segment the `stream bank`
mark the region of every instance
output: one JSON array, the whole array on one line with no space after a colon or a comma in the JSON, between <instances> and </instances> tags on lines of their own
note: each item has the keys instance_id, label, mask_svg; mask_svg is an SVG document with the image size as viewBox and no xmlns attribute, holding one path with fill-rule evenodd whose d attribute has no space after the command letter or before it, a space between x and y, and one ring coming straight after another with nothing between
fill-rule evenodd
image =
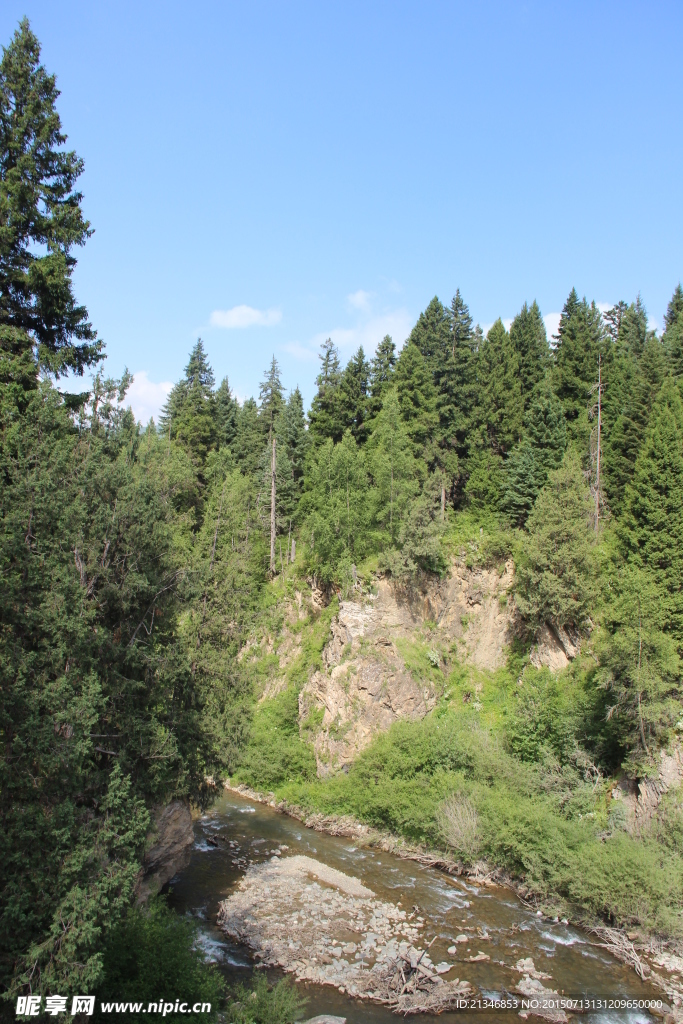
<instances>
[{"instance_id":1,"label":"stream bank","mask_svg":"<svg viewBox=\"0 0 683 1024\"><path fill-rule=\"evenodd\" d=\"M662 998L660 993L577 928L538 916L508 889L446 874L418 861L403 859L344 837L317 832L270 807L233 792L226 792L211 810L195 822L195 840L190 865L173 880L170 902L179 912L191 914L200 921L201 940L209 956L220 964L231 982L246 981L259 963L253 946L233 938L217 926L219 904L235 895L251 869L269 865L278 851L280 861L297 856L308 857L351 878L375 894L374 899L415 914L411 924L422 918L414 948L426 949L433 965L453 964L453 973L439 976L467 981L479 1000L521 999L518 989L527 976L529 992L538 986L563 995L636 1001L633 1008L594 1008L580 1018L596 1024L651 1024L656 1019L637 1003ZM349 1023L386 1024L396 1019L391 1007L376 1001L364 1001L319 980L302 980L296 984L308 1000L305 1016L327 1013L346 1017ZM501 1020L501 1010L460 1011L447 1012L437 1019L444 1021L476 1021L486 1024ZM381 947L379 929L362 927L363 936L374 930L376 947ZM356 963L356 954L336 958ZM320 890L339 891L323 882ZM517 1009L504 1016L517 1020ZM437 1021L430 1012L420 1019Z\"/></svg>"},{"instance_id":2,"label":"stream bank","mask_svg":"<svg viewBox=\"0 0 683 1024\"><path fill-rule=\"evenodd\" d=\"M403 839L368 826L348 816L341 817L316 813L308 814L300 807L276 800L273 794L261 794L242 784L234 786L226 783L226 790L267 806L298 821L317 832L350 839L362 847L379 850L401 859L408 860L452 876L463 877L477 886L500 887L512 890L526 908L543 919L558 923L559 915L548 911L536 897L528 892L524 884L501 869L494 869L482 862L469 869L442 852L436 853L411 845ZM608 927L599 922L577 922L576 927L587 928L597 947L607 949L615 958L634 971L642 981L648 981L667 1002L672 1021L683 1022L683 957L667 949L657 938ZM562 918L562 923L569 924L568 918Z\"/></svg>"}]
</instances>

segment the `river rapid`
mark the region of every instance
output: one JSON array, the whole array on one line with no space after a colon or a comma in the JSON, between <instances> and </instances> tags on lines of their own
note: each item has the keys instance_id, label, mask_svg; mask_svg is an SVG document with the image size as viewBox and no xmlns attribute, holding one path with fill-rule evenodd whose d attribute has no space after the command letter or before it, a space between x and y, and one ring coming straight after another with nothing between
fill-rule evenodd
<instances>
[{"instance_id":1,"label":"river rapid","mask_svg":"<svg viewBox=\"0 0 683 1024\"><path fill-rule=\"evenodd\" d=\"M247 947L233 942L216 926L218 904L235 890L250 863L263 863L280 850L282 858L301 853L358 879L380 898L424 919L422 935L425 945L435 939L429 951L432 960L454 962L459 978L468 980L482 999L506 998L522 978L512 967L522 959L532 957L536 971L551 977L542 984L566 996L605 1000L658 1000L662 995L604 950L597 947L583 930L535 916L509 889L479 886L428 867L378 851L356 847L351 840L316 832L271 808L228 791L194 824L195 841L189 866L172 881L169 902L177 911L199 919L201 942L208 956L219 964L229 982L248 981L257 964ZM388 1007L354 998L329 985L297 983L306 1000L305 1017L326 1013L346 1017L349 1024L388 1024L398 1018ZM643 1009L619 1009L606 1005L574 1018L594 1024L644 1024L658 1020ZM517 1010L480 1010L442 1013L439 1022L488 1022L519 1019ZM483 951L490 959L472 963L468 960ZM419 1014L414 1020L434 1023L438 1018ZM469 941L457 943L454 955L447 952L464 933Z\"/></svg>"}]
</instances>

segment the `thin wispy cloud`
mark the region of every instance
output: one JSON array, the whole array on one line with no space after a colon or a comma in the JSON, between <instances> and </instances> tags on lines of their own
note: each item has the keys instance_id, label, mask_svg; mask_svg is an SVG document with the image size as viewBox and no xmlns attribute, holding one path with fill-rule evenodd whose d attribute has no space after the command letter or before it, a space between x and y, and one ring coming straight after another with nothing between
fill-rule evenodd
<instances>
[{"instance_id":1,"label":"thin wispy cloud","mask_svg":"<svg viewBox=\"0 0 683 1024\"><path fill-rule=\"evenodd\" d=\"M337 326L317 333L305 342L295 341L285 344L282 348L295 358L302 361L317 360L321 346L329 337L339 350L342 364L362 345L367 357L371 356L384 336L389 334L399 350L412 330L414 318L405 308L376 310L377 298L373 293L362 288L346 296L347 307L353 311L355 323L349 326Z\"/></svg>"},{"instance_id":2,"label":"thin wispy cloud","mask_svg":"<svg viewBox=\"0 0 683 1024\"><path fill-rule=\"evenodd\" d=\"M347 296L347 301L352 308L363 311L369 311L370 309L371 294L369 292L359 289L359 290Z\"/></svg>"},{"instance_id":3,"label":"thin wispy cloud","mask_svg":"<svg viewBox=\"0 0 683 1024\"><path fill-rule=\"evenodd\" d=\"M211 326L224 329L242 329L254 326L274 326L280 323L282 319L282 313L280 309L259 310L247 305L238 305L226 310L215 310L211 313L210 322Z\"/></svg>"},{"instance_id":4,"label":"thin wispy cloud","mask_svg":"<svg viewBox=\"0 0 683 1024\"><path fill-rule=\"evenodd\" d=\"M361 344L367 357L372 354L383 337L388 334L392 337L398 350L402 347L413 326L413 318L405 308L370 317L365 321L351 328L336 328L315 335L308 348L317 351L322 343L329 337L338 348L343 357L348 358Z\"/></svg>"},{"instance_id":5,"label":"thin wispy cloud","mask_svg":"<svg viewBox=\"0 0 683 1024\"><path fill-rule=\"evenodd\" d=\"M298 341L284 344L283 349L295 358L303 361L310 360L314 360L318 353L312 348L302 345Z\"/></svg>"}]
</instances>

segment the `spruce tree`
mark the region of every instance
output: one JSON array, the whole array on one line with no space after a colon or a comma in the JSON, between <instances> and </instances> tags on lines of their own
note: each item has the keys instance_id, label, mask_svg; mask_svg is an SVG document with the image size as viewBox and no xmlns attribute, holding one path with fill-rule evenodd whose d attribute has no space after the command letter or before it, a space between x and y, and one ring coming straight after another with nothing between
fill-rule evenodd
<instances>
[{"instance_id":1,"label":"spruce tree","mask_svg":"<svg viewBox=\"0 0 683 1024\"><path fill-rule=\"evenodd\" d=\"M673 376L680 380L683 378L683 291L679 282L668 305L664 319L665 331L662 340L667 356L668 363Z\"/></svg>"},{"instance_id":2,"label":"spruce tree","mask_svg":"<svg viewBox=\"0 0 683 1024\"><path fill-rule=\"evenodd\" d=\"M527 437L514 448L505 464L506 487L502 500L502 507L513 524L519 527L523 526L532 509L536 499L546 480L547 475L543 467L539 465L535 449Z\"/></svg>"},{"instance_id":3,"label":"spruce tree","mask_svg":"<svg viewBox=\"0 0 683 1024\"><path fill-rule=\"evenodd\" d=\"M536 300L529 307L526 302L514 319L510 328L510 339L518 358L521 389L525 407L529 404L532 394L539 383L543 380L550 362L550 354L544 322Z\"/></svg>"},{"instance_id":4,"label":"spruce tree","mask_svg":"<svg viewBox=\"0 0 683 1024\"><path fill-rule=\"evenodd\" d=\"M604 333L600 312L594 302L589 306L585 298L580 301L576 292L573 288L563 308L559 327L553 372L554 388L563 405L570 439L578 442L582 450L587 450L591 427L588 417L590 390L597 379L598 357L605 350Z\"/></svg>"},{"instance_id":5,"label":"spruce tree","mask_svg":"<svg viewBox=\"0 0 683 1024\"><path fill-rule=\"evenodd\" d=\"M679 281L675 289L671 299L668 304L664 318L665 330L669 330L679 319L683 313L683 289Z\"/></svg>"},{"instance_id":6,"label":"spruce tree","mask_svg":"<svg viewBox=\"0 0 683 1024\"><path fill-rule=\"evenodd\" d=\"M316 379L317 390L309 412L309 433L314 443L321 443L328 437L337 442L343 437L343 425L339 410L339 388L341 375L338 351L329 337L322 345L319 357L321 361L320 371Z\"/></svg>"},{"instance_id":7,"label":"spruce tree","mask_svg":"<svg viewBox=\"0 0 683 1024\"><path fill-rule=\"evenodd\" d=\"M524 406L521 388L518 357L502 322L499 318L490 329L478 355L477 379L479 394L478 418L494 451L503 454L510 451L521 437Z\"/></svg>"},{"instance_id":8,"label":"spruce tree","mask_svg":"<svg viewBox=\"0 0 683 1024\"><path fill-rule=\"evenodd\" d=\"M85 307L78 304L73 294L72 277L76 263L73 247L83 245L92 232L81 211L82 194L74 188L84 164L74 151L63 149L66 139L56 107L59 94L54 75L49 75L40 62L40 45L24 17L0 61L0 223L0 350L3 354L4 374L25 376L31 362L28 354L34 349L39 367L57 377L71 370L79 374L102 359L102 345L92 327Z\"/></svg>"},{"instance_id":9,"label":"spruce tree","mask_svg":"<svg viewBox=\"0 0 683 1024\"><path fill-rule=\"evenodd\" d=\"M625 512L620 525L620 535L626 559L645 574L658 596L658 628L674 637L679 652L683 652L683 404L680 393L673 379L669 377L664 381L652 411L648 428L636 461L634 476L627 490Z\"/></svg>"},{"instance_id":10,"label":"spruce tree","mask_svg":"<svg viewBox=\"0 0 683 1024\"><path fill-rule=\"evenodd\" d=\"M445 369L451 347L449 320L447 312L436 295L420 316L409 337L408 341L416 346L421 354L437 388Z\"/></svg>"},{"instance_id":11,"label":"spruce tree","mask_svg":"<svg viewBox=\"0 0 683 1024\"><path fill-rule=\"evenodd\" d=\"M446 450L454 451L461 458L466 458L469 447L469 433L473 423L472 414L477 400L476 387L476 366L477 354L481 341L481 328L473 328L470 312L458 289L447 312L449 330L448 351L438 382L439 441Z\"/></svg>"},{"instance_id":12,"label":"spruce tree","mask_svg":"<svg viewBox=\"0 0 683 1024\"><path fill-rule=\"evenodd\" d=\"M231 447L235 441L238 404L232 394L227 375L222 381L216 392L215 402L217 440L219 447Z\"/></svg>"},{"instance_id":13,"label":"spruce tree","mask_svg":"<svg viewBox=\"0 0 683 1024\"><path fill-rule=\"evenodd\" d=\"M260 385L259 394L260 409L259 414L264 435L269 437L284 405L283 389L280 376L280 368L274 354L270 365Z\"/></svg>"},{"instance_id":14,"label":"spruce tree","mask_svg":"<svg viewBox=\"0 0 683 1024\"><path fill-rule=\"evenodd\" d=\"M658 764L654 754L670 734L680 715L680 660L675 639L661 629L660 594L652 574L632 564L617 564L611 576L609 600L602 611L604 631L599 634L596 646L599 662L598 681L607 694L609 720L625 755L622 765L631 777L644 777Z\"/></svg>"},{"instance_id":15,"label":"spruce tree","mask_svg":"<svg viewBox=\"0 0 683 1024\"><path fill-rule=\"evenodd\" d=\"M506 474L507 482L502 504L503 508L514 523L519 526L524 524L538 494L546 483L549 472L560 467L567 445L566 423L561 403L549 388L545 387L536 397L525 414L524 429L525 435L521 443L514 448L506 462Z\"/></svg>"},{"instance_id":16,"label":"spruce tree","mask_svg":"<svg viewBox=\"0 0 683 1024\"><path fill-rule=\"evenodd\" d=\"M639 361L629 354L616 357L611 370L605 405L604 474L606 498L612 513L619 517L623 512L626 490L633 477L637 456L646 433L652 409L665 375L666 357L661 341L651 336L646 343Z\"/></svg>"},{"instance_id":17,"label":"spruce tree","mask_svg":"<svg viewBox=\"0 0 683 1024\"><path fill-rule=\"evenodd\" d=\"M373 417L378 414L382 406L383 395L391 385L397 358L395 345L390 335L385 335L379 344L372 360L369 380L370 394L370 412Z\"/></svg>"},{"instance_id":18,"label":"spruce tree","mask_svg":"<svg viewBox=\"0 0 683 1024\"><path fill-rule=\"evenodd\" d=\"M238 409L236 419L235 449L234 454L237 462L243 474L247 476L253 476L258 473L261 464L264 451L264 442L262 424L259 418L258 406L254 398L248 398Z\"/></svg>"},{"instance_id":19,"label":"spruce tree","mask_svg":"<svg viewBox=\"0 0 683 1024\"><path fill-rule=\"evenodd\" d=\"M426 446L432 438L438 422L437 406L437 393L426 361L415 343L409 342L403 348L397 364L394 378L401 415L412 443L415 455L424 455Z\"/></svg>"},{"instance_id":20,"label":"spruce tree","mask_svg":"<svg viewBox=\"0 0 683 1024\"><path fill-rule=\"evenodd\" d=\"M339 388L338 399L339 416L344 429L350 429L357 442L362 443L367 439L368 423L370 411L369 381L370 375L370 365L365 357L362 345L350 361L341 377Z\"/></svg>"},{"instance_id":21,"label":"spruce tree","mask_svg":"<svg viewBox=\"0 0 683 1024\"><path fill-rule=\"evenodd\" d=\"M538 461L546 472L559 468L567 447L567 433L566 422L562 405L552 390L548 387L541 391L533 401L525 415L524 426L526 436L533 447Z\"/></svg>"},{"instance_id":22,"label":"spruce tree","mask_svg":"<svg viewBox=\"0 0 683 1024\"><path fill-rule=\"evenodd\" d=\"M163 408L160 423L160 432L171 439L176 439L186 448L196 466L201 470L208 454L217 444L217 429L214 388L215 379L200 337L193 348L182 380L174 386Z\"/></svg>"},{"instance_id":23,"label":"spruce tree","mask_svg":"<svg viewBox=\"0 0 683 1024\"><path fill-rule=\"evenodd\" d=\"M283 438L291 465L292 475L296 487L299 492L303 485L305 462L308 449L308 435L306 429L303 399L298 387L289 395L283 415Z\"/></svg>"},{"instance_id":24,"label":"spruce tree","mask_svg":"<svg viewBox=\"0 0 683 1024\"><path fill-rule=\"evenodd\" d=\"M582 628L591 605L592 591L592 506L590 493L584 479L579 460L573 452L568 452L561 467L550 474L549 481L539 495L527 523L527 530L520 554L516 582L516 600L521 613L531 629L538 630L546 621L553 626Z\"/></svg>"}]
</instances>

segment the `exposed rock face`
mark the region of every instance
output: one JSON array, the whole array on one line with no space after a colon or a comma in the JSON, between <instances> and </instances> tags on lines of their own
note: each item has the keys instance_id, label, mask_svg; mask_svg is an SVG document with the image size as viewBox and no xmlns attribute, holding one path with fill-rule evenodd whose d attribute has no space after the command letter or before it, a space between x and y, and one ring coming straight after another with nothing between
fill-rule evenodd
<instances>
[{"instance_id":1,"label":"exposed rock face","mask_svg":"<svg viewBox=\"0 0 683 1024\"><path fill-rule=\"evenodd\" d=\"M142 901L157 892L181 870L189 864L191 850L194 840L191 812L188 801L175 800L165 806L153 809L154 828L150 838L153 844L146 852L143 864L143 872L138 884L138 897Z\"/></svg>"},{"instance_id":2,"label":"exposed rock face","mask_svg":"<svg viewBox=\"0 0 683 1024\"><path fill-rule=\"evenodd\" d=\"M404 1011L417 1008L441 1010L472 991L468 983L459 979L445 980L441 976L453 971L451 963L433 964L426 951L414 947L423 926L421 917L411 922L403 909L381 900L357 879L306 856L296 855L251 866L233 894L219 905L218 924L231 937L248 944L265 965L278 966L304 980L335 986L353 996L377 1000Z\"/></svg>"},{"instance_id":3,"label":"exposed rock face","mask_svg":"<svg viewBox=\"0 0 683 1024\"><path fill-rule=\"evenodd\" d=\"M630 832L637 832L645 828L656 814L664 794L670 790L679 788L683 782L683 751L680 742L676 742L670 751L660 750L660 764L656 778L648 778L637 782L622 776L611 790L612 800L619 802L624 809L626 816L626 826Z\"/></svg>"},{"instance_id":4,"label":"exposed rock face","mask_svg":"<svg viewBox=\"0 0 683 1024\"><path fill-rule=\"evenodd\" d=\"M314 743L319 776L349 764L378 732L387 730L397 719L421 719L434 707L438 695L433 680L415 677L407 667L400 651L400 641L426 640L420 635L426 623L430 623L429 641L434 648L459 643L459 657L480 667L494 669L504 664L511 617L505 596L514 575L511 561L502 573L495 569L471 570L455 563L450 577L419 594L403 595L384 579L378 583L378 593L358 600L342 602L323 655L325 670L316 672L299 695L300 721L304 724L316 710L324 713ZM441 656L433 649L429 653L438 666Z\"/></svg>"},{"instance_id":5,"label":"exposed rock face","mask_svg":"<svg viewBox=\"0 0 683 1024\"><path fill-rule=\"evenodd\" d=\"M549 624L545 624L541 629L530 654L530 663L536 667L547 666L553 672L562 671L579 654L580 648L578 636L570 636L566 630L560 627L553 627Z\"/></svg>"}]
</instances>

